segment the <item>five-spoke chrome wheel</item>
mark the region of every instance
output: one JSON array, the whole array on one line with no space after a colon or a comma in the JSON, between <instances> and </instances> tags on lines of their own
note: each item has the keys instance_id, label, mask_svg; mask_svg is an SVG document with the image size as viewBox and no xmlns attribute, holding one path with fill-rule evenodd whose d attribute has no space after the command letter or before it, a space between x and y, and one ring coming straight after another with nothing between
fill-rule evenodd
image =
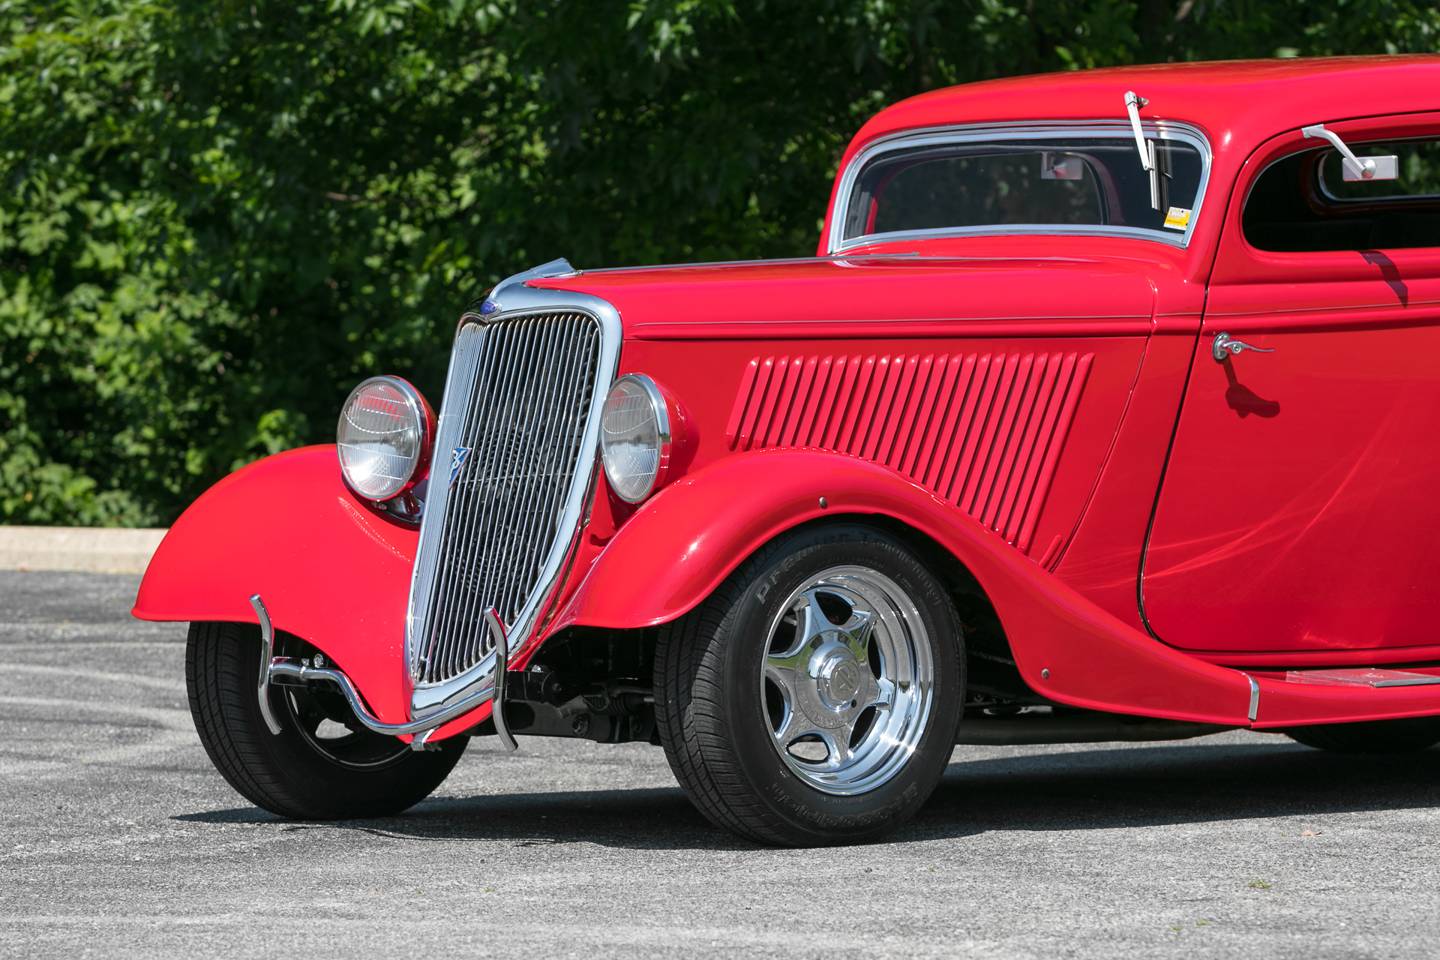
<instances>
[{"instance_id":1,"label":"five-spoke chrome wheel","mask_svg":"<svg viewBox=\"0 0 1440 960\"><path fill-rule=\"evenodd\" d=\"M690 614L660 628L657 639L655 698L658 733L673 771L696 806L714 822L760 842L799 845L854 842L894 828L916 812L939 782L952 751L965 689L964 635L948 586L909 545L885 530L856 521L834 521L802 528L776 538L752 556Z\"/></svg>"},{"instance_id":2,"label":"five-spoke chrome wheel","mask_svg":"<svg viewBox=\"0 0 1440 960\"><path fill-rule=\"evenodd\" d=\"M810 578L790 594L771 624L759 680L773 744L789 768L806 783L828 794L851 795L871 791L894 777L914 752L927 726L934 684L934 668L927 630L915 604L894 581L872 569L856 566L834 566Z\"/></svg>"}]
</instances>

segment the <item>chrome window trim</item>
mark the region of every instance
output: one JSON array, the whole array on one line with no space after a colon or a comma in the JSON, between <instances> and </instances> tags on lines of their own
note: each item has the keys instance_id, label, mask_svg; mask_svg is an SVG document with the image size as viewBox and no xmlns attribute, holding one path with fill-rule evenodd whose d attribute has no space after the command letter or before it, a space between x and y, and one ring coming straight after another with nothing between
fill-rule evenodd
<instances>
[{"instance_id":1,"label":"chrome window trim","mask_svg":"<svg viewBox=\"0 0 1440 960\"><path fill-rule=\"evenodd\" d=\"M1015 124L978 124L914 129L877 139L856 154L844 171L838 186L826 250L832 255L882 242L976 236L1047 235L1118 237L1156 241L1181 248L1187 247L1200 217L1214 157L1207 139L1199 129L1183 122L1158 120L1143 121L1142 126L1146 133L1157 138L1187 143L1198 150L1201 160L1201 172L1189 223L1184 233L1145 228L1096 225L1009 224L902 231L861 235L847 240L843 235L851 197L861 169L870 161L883 154L912 147L972 143L990 140L1040 140L1052 138L1058 133L1076 137L1129 139L1134 135L1127 120L1101 121L1050 121Z\"/></svg>"},{"instance_id":2,"label":"chrome window trim","mask_svg":"<svg viewBox=\"0 0 1440 960\"><path fill-rule=\"evenodd\" d=\"M501 282L487 301L500 308L487 314L471 311L462 316L455 338L468 324L487 324L558 312L583 313L596 321L600 330L600 354L582 443L557 530L561 531L552 544L536 586L505 635L511 656L524 646L557 585L560 573L580 532L598 462L598 449L603 403L617 373L622 334L620 315L612 304L596 296L568 291L533 289L519 279L542 276L534 271ZM431 597L436 564L422 562L430 551L439 550L439 535L451 491L450 485L435 483L430 491L422 521L405 622L404 668L409 676L416 639L415 632L425 613L416 605L416 597ZM474 686L488 682L496 666L492 652L460 674L437 684L414 685L412 696L412 717L421 718L466 697ZM436 431L436 457L441 454L447 434L446 411L442 409ZM449 396L455 371L454 348L443 396Z\"/></svg>"}]
</instances>

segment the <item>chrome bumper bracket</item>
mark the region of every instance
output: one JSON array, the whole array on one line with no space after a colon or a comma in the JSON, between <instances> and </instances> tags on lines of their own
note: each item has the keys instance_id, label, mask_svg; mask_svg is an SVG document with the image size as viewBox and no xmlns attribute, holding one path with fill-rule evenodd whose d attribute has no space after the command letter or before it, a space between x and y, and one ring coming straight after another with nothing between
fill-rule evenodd
<instances>
[{"instance_id":1,"label":"chrome bumper bracket","mask_svg":"<svg viewBox=\"0 0 1440 960\"><path fill-rule=\"evenodd\" d=\"M492 709L492 716L497 736L506 750L512 752L518 749L518 745L508 728L504 715L504 692L509 656L508 642L503 625L495 608L491 607L484 614L484 624L492 639L495 653L499 666L495 672L494 687L494 705Z\"/></svg>"},{"instance_id":2,"label":"chrome bumper bracket","mask_svg":"<svg viewBox=\"0 0 1440 960\"><path fill-rule=\"evenodd\" d=\"M268 698L268 690L271 678L273 660L274 638L273 626L266 607L260 595L256 594L251 596L249 601L258 618L261 634L260 660L257 683L257 697L260 714L272 735L279 735L283 729L275 716Z\"/></svg>"},{"instance_id":3,"label":"chrome bumper bracket","mask_svg":"<svg viewBox=\"0 0 1440 960\"><path fill-rule=\"evenodd\" d=\"M493 653L494 661L490 683L475 690L434 712L405 723L385 723L372 713L347 675L338 669L315 667L294 658L274 656L275 638L273 624L261 596L256 594L249 598L261 629L260 660L257 683L257 696L260 713L271 733L278 736L283 729L273 712L268 696L270 684L308 684L314 682L326 682L335 685L360 723L376 733L393 736L416 735L412 745L415 749L423 749L430 733L447 723L493 700L496 704L493 713L497 733L507 750L515 750L517 745L505 724L502 712L504 677L508 654L503 628L493 610L486 613L486 621L496 642Z\"/></svg>"}]
</instances>

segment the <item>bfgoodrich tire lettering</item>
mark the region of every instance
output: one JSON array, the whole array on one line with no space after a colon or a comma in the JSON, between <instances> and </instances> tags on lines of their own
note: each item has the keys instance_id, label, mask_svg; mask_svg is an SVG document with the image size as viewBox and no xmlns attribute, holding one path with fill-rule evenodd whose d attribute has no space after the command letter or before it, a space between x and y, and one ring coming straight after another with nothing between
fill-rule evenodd
<instances>
[{"instance_id":1,"label":"bfgoodrich tire lettering","mask_svg":"<svg viewBox=\"0 0 1440 960\"><path fill-rule=\"evenodd\" d=\"M657 651L657 714L666 756L681 785L703 813L716 824L763 843L811 845L861 840L891 829L912 816L934 790L952 751L964 686L962 637L954 607L942 583L905 546L884 532L856 523L804 529L774 542L744 564L713 596L686 617L662 628ZM845 574L865 579L868 570L873 582L894 585L914 614L930 665L928 706L908 759L898 769L873 778L858 777L856 792L827 792L777 748L777 722L758 673L772 652L783 654L784 640L774 647L770 628L785 615L785 604L809 584L843 582ZM863 748L867 730L862 719L854 729ZM830 619L833 627L847 615L842 606ZM821 658L827 650L817 641L814 654Z\"/></svg>"},{"instance_id":2,"label":"bfgoodrich tire lettering","mask_svg":"<svg viewBox=\"0 0 1440 960\"><path fill-rule=\"evenodd\" d=\"M261 716L255 692L259 666L259 633L255 626L230 623L194 623L190 628L187 646L186 671L191 713L203 746L218 771L245 799L284 817L316 820L388 816L404 810L428 796L446 777L465 749L465 737L450 738L433 751L413 752L402 742L365 731L335 741L336 746L328 751L303 721L307 711L297 710L285 691L271 687L271 705L283 729L279 735L272 735Z\"/></svg>"}]
</instances>

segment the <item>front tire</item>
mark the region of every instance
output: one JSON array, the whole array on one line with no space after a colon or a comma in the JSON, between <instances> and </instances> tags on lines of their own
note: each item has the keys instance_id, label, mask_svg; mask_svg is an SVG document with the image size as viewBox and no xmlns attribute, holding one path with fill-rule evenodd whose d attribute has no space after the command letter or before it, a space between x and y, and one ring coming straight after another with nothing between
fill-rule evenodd
<instances>
[{"instance_id":1,"label":"front tire","mask_svg":"<svg viewBox=\"0 0 1440 960\"><path fill-rule=\"evenodd\" d=\"M271 734L261 715L256 696L260 642L258 627L233 623L193 623L187 641L186 674L191 711L200 740L215 767L236 791L253 803L282 817L311 820L381 817L399 813L425 798L445 779L465 749L465 737L449 738L435 749L416 753L400 740L370 732L355 719L339 693L311 687L270 687L270 705L282 728L280 735ZM294 638L282 638L282 645L300 646ZM304 650L282 648L282 652L299 654Z\"/></svg>"},{"instance_id":2,"label":"front tire","mask_svg":"<svg viewBox=\"0 0 1440 960\"><path fill-rule=\"evenodd\" d=\"M768 844L803 846L860 841L892 829L914 815L937 785L952 752L965 689L963 643L956 610L942 582L903 544L875 528L847 524L801 530L764 548L691 614L661 629L657 650L657 720L666 756L683 789L710 820L745 837Z\"/></svg>"}]
</instances>

